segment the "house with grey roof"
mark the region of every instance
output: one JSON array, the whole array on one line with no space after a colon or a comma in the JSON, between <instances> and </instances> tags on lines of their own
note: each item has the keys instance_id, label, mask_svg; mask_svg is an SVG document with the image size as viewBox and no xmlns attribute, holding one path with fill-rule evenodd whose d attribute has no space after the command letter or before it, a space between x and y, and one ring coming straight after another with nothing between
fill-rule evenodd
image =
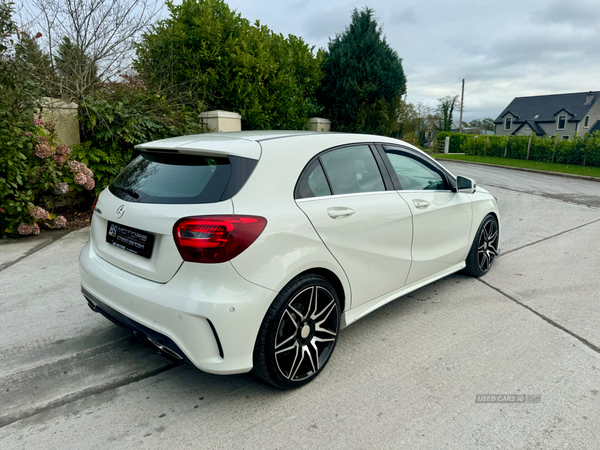
<instances>
[{"instance_id":1,"label":"house with grey roof","mask_svg":"<svg viewBox=\"0 0 600 450\"><path fill-rule=\"evenodd\" d=\"M600 90L576 93L547 95L515 98L494 121L496 135L515 135L528 136L534 134L538 136L552 136L557 135L565 139L572 139L576 132L579 136L600 130Z\"/></svg>"}]
</instances>

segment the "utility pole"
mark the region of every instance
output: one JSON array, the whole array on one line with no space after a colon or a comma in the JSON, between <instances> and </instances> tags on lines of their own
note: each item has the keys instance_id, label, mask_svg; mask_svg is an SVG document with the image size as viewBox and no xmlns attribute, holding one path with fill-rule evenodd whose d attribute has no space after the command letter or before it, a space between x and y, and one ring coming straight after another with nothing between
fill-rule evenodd
<instances>
[{"instance_id":1,"label":"utility pole","mask_svg":"<svg viewBox=\"0 0 600 450\"><path fill-rule=\"evenodd\" d=\"M463 132L462 131L463 115L464 92L464 90L465 81L463 78L462 82L462 86L461 103L460 118L459 129L459 133Z\"/></svg>"}]
</instances>

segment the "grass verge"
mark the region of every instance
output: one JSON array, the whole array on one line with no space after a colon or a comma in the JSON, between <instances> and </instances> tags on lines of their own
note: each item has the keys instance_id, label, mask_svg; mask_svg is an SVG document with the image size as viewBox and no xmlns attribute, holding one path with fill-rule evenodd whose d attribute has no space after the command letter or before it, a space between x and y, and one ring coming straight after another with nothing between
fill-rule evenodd
<instances>
[{"instance_id":1,"label":"grass verge","mask_svg":"<svg viewBox=\"0 0 600 450\"><path fill-rule=\"evenodd\" d=\"M600 167L594 167L552 163L514 159L508 159L497 157L488 157L467 155L445 154L429 154L435 158L475 162L521 168L552 172L594 177L600 178Z\"/></svg>"}]
</instances>

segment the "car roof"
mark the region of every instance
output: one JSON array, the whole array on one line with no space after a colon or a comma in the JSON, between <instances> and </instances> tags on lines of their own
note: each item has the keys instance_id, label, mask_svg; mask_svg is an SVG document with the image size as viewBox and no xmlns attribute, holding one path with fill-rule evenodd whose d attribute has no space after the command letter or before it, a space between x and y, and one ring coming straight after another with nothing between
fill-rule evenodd
<instances>
[{"instance_id":1,"label":"car roof","mask_svg":"<svg viewBox=\"0 0 600 450\"><path fill-rule=\"evenodd\" d=\"M382 136L331 132L276 130L258 130L252 131L209 133L176 137L159 140L137 145L136 149L148 152L175 152L189 154L199 154L217 156L239 156L258 160L261 156L262 150L261 142L279 139L288 139L307 138L311 140L316 138L334 145L341 145L353 142L383 142L401 144L416 149L411 145L398 140Z\"/></svg>"}]
</instances>

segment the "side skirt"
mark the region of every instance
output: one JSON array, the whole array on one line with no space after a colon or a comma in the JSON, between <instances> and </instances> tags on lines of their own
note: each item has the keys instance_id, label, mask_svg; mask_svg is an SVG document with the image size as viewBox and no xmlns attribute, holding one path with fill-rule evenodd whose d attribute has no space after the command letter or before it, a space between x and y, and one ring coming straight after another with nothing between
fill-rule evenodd
<instances>
[{"instance_id":1,"label":"side skirt","mask_svg":"<svg viewBox=\"0 0 600 450\"><path fill-rule=\"evenodd\" d=\"M461 270L467 266L464 261L426 278L419 280L401 288L384 295L343 313L341 319L341 328L344 328L384 305L405 295L429 284Z\"/></svg>"}]
</instances>

